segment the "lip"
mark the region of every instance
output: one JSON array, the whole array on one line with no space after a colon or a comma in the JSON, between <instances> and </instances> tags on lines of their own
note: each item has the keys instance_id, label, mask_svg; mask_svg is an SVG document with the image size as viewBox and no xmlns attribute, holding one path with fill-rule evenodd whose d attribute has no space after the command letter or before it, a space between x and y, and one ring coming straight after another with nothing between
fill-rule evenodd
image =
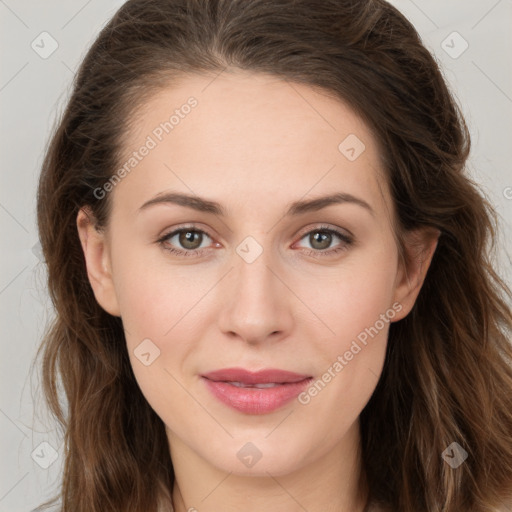
<instances>
[{"instance_id":1,"label":"lip","mask_svg":"<svg viewBox=\"0 0 512 512\"><path fill-rule=\"evenodd\" d=\"M220 401L234 409L247 414L265 414L275 411L291 401L302 392L312 379L310 376L288 371L275 369L267 369L253 372L240 368L228 368L207 373L201 376L210 392ZM267 384L276 383L273 387L262 388L250 387L239 387L231 383L235 382L252 387L257 384Z\"/></svg>"}]
</instances>

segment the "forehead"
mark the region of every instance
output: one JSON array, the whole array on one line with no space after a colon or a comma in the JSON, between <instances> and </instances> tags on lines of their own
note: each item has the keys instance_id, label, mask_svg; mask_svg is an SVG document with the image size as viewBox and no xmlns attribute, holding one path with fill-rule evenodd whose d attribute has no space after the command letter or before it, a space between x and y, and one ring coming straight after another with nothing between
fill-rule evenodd
<instances>
[{"instance_id":1,"label":"forehead","mask_svg":"<svg viewBox=\"0 0 512 512\"><path fill-rule=\"evenodd\" d=\"M160 91L145 102L131 118L124 160L119 164L129 171L115 190L114 202L119 201L115 196L122 196L132 204L169 189L175 189L219 200L231 197L231 205L283 204L304 197L339 191L363 196L371 203L386 202L384 180L379 158L377 141L362 119L344 102L308 85L290 82L271 75L237 71L211 75L191 75Z\"/></svg>"}]
</instances>

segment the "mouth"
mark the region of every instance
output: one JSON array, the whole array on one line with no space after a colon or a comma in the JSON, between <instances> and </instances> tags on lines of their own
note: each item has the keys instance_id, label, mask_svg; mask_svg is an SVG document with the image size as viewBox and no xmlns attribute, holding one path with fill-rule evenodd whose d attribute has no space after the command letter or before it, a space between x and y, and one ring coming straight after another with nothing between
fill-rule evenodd
<instances>
[{"instance_id":1,"label":"mouth","mask_svg":"<svg viewBox=\"0 0 512 512\"><path fill-rule=\"evenodd\" d=\"M207 373L201 376L210 392L222 403L240 412L247 414L266 414L281 408L291 401L305 389L313 377L288 371L271 369L254 372L239 368L230 368Z\"/></svg>"}]
</instances>

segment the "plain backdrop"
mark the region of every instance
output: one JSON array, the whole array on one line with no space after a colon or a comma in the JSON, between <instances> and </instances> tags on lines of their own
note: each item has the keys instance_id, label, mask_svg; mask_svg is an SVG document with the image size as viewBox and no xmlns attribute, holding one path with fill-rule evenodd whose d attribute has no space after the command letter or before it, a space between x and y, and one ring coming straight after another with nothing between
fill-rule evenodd
<instances>
[{"instance_id":1,"label":"plain backdrop","mask_svg":"<svg viewBox=\"0 0 512 512\"><path fill-rule=\"evenodd\" d=\"M1 69L0 74L1 135L0 210L1 245L0 258L0 310L2 330L0 368L1 389L0 404L0 512L31 511L58 488L64 452L60 434L50 420L42 404L37 374L31 366L45 326L52 313L45 289L45 270L40 258L35 217L35 197L38 175L51 130L66 102L75 70L99 31L123 1L115 0L48 0L41 2L26 0L0 0ZM479 182L501 217L502 228L498 258L499 270L511 285L512 195L512 82L512 66L512 0L393 0L393 4L413 22L426 45L435 55L464 112L471 131L473 146L469 167L472 177Z\"/></svg>"}]
</instances>

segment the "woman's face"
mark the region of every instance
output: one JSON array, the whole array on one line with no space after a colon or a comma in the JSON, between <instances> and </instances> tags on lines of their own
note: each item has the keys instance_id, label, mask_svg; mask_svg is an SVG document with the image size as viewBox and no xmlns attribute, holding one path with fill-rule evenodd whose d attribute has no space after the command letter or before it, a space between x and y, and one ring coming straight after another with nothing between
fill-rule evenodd
<instances>
[{"instance_id":1,"label":"woman's face","mask_svg":"<svg viewBox=\"0 0 512 512\"><path fill-rule=\"evenodd\" d=\"M389 324L402 318L410 311L426 268L405 278L392 231L393 204L381 170L375 139L360 118L346 105L307 86L287 82L274 77L237 72L214 77L192 76L155 96L135 118L119 179L96 192L112 201L112 212L106 232L97 234L81 217L78 223L92 285L99 303L110 313L122 317L130 360L142 393L166 425L172 453L196 458L228 472L257 475L289 473L331 453L338 456L358 443L358 418L375 388L383 367ZM254 372L262 370L281 370L298 375L251 375L215 371L234 368Z\"/></svg>"}]
</instances>

